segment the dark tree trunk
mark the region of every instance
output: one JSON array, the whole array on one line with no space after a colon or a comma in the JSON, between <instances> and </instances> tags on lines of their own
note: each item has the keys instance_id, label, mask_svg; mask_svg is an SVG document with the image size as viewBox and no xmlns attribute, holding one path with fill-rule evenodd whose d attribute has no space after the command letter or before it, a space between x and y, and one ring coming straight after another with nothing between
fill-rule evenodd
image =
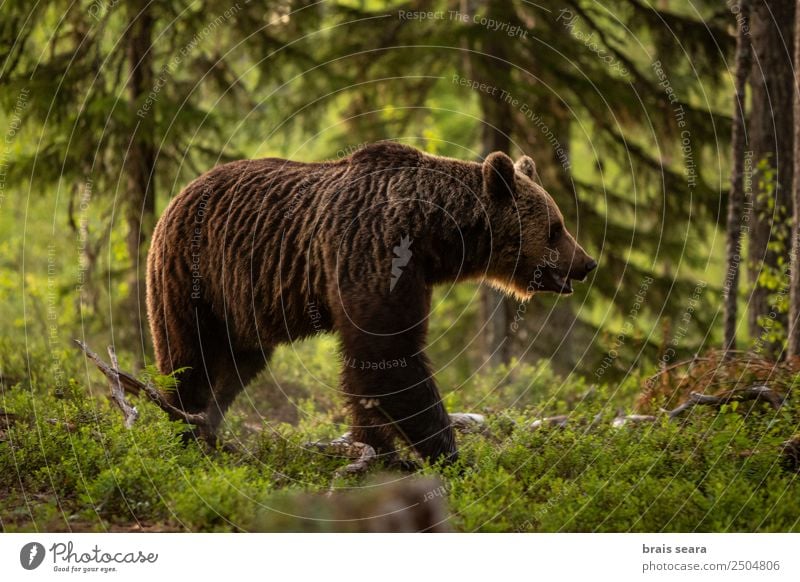
<instances>
[{"instance_id":1,"label":"dark tree trunk","mask_svg":"<svg viewBox=\"0 0 800 582\"><path fill-rule=\"evenodd\" d=\"M757 169L753 176L754 184L759 184L754 201L754 217L749 246L749 278L753 289L748 301L749 308L748 319L751 337L755 342L756 350L774 356L779 354L780 346L769 340L769 333L776 330L779 323L785 329L788 319L785 313L780 313L779 305L768 296L774 292L758 284L759 275L766 271L781 272L780 262L788 260L793 166L793 70L792 65L795 0L756 0L751 7L751 37L753 60L750 78L752 105L749 126L754 165L766 160L774 173L774 191L766 194L760 186L766 175ZM788 247L778 251L768 248L769 244L781 241ZM777 322L764 327L758 321L763 317ZM778 287L785 295L787 284L783 279Z\"/></svg>"},{"instance_id":2,"label":"dark tree trunk","mask_svg":"<svg viewBox=\"0 0 800 582\"><path fill-rule=\"evenodd\" d=\"M793 125L794 137L794 157L793 212L792 235L790 307L789 317L790 321L787 345L787 357L794 357L800 355L800 321L797 321L800 317L800 122L800 80L800 76L794 75L794 121ZM796 34L794 44L794 61L795 67L800 66L800 34ZM800 0L798 0L796 7L795 32L800 31Z\"/></svg>"},{"instance_id":3,"label":"dark tree trunk","mask_svg":"<svg viewBox=\"0 0 800 582\"><path fill-rule=\"evenodd\" d=\"M510 155L513 112L509 103L501 97L502 91L509 91L511 83L511 68L506 44L508 37L496 34L485 34L483 38L481 49L485 56L476 53L471 67L478 80L496 89L495 91L483 91L479 93L483 124L482 129L482 153L484 157L495 151L502 151ZM513 301L488 286L484 286L481 293L481 305L480 322L484 327L481 359L492 366L509 362L512 356L509 335L509 327L513 312ZM491 0L486 3L487 9L486 16L500 22L508 22L510 18L508 11L514 8L502 0Z\"/></svg>"},{"instance_id":4,"label":"dark tree trunk","mask_svg":"<svg viewBox=\"0 0 800 582\"><path fill-rule=\"evenodd\" d=\"M727 221L727 240L726 257L727 271L723 286L724 300L724 348L727 357L730 350L736 350L737 307L739 280L739 270L741 258L741 238L743 226L744 182L744 159L747 140L745 121L745 95L747 76L751 67L751 51L749 33L750 0L739 0L738 26L735 66L736 67L734 103L732 129L732 163L731 190L729 199Z\"/></svg>"},{"instance_id":5,"label":"dark tree trunk","mask_svg":"<svg viewBox=\"0 0 800 582\"><path fill-rule=\"evenodd\" d=\"M126 219L128 227L127 248L132 264L129 280L129 316L133 334L130 347L135 350L145 345L148 334L144 332L145 298L144 276L146 260L146 249L155 223L155 195L154 186L156 155L153 132L154 123L152 118L153 112L141 118L133 117L153 87L153 56L151 50L153 27L153 18L147 0L135 0L128 5L128 12L131 25L127 42L127 55L130 75L128 88L132 117L137 120L132 123L132 132L125 167L127 179L127 196Z\"/></svg>"},{"instance_id":6,"label":"dark tree trunk","mask_svg":"<svg viewBox=\"0 0 800 582\"><path fill-rule=\"evenodd\" d=\"M574 371L581 354L586 353L593 340L594 332L580 320L574 308L576 301L572 298L544 294L535 296L525 308L518 326L520 331L512 337L512 344L519 342L519 351L525 353L527 358L549 360L555 372L566 375ZM535 101L537 112L546 122L542 127L533 128L520 137L520 144L536 163L543 186L552 194L563 214L568 228L580 241L588 237L586 224L581 225L579 220L576 193L571 178L569 145L570 113L561 99L556 94L546 98L540 98ZM519 115L516 122L523 128L530 123L523 115Z\"/></svg>"}]
</instances>

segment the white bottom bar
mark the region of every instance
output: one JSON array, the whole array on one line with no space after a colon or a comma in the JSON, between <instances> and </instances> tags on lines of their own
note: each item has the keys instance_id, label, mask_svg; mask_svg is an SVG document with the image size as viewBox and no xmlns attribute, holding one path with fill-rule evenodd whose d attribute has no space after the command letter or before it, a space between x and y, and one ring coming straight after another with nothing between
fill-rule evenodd
<instances>
[{"instance_id":1,"label":"white bottom bar","mask_svg":"<svg viewBox=\"0 0 800 582\"><path fill-rule=\"evenodd\" d=\"M90 579L123 581L170 580L213 581L254 580L309 580L330 582L451 580L459 582L497 580L760 580L800 580L799 534L317 534L0 534L0 569L3 580L41 580Z\"/></svg>"}]
</instances>

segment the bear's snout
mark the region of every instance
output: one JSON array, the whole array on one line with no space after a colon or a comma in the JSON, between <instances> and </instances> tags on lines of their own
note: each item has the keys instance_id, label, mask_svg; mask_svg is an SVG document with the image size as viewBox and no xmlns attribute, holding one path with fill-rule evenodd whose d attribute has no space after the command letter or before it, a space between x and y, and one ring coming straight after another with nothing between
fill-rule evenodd
<instances>
[{"instance_id":1,"label":"bear's snout","mask_svg":"<svg viewBox=\"0 0 800 582\"><path fill-rule=\"evenodd\" d=\"M591 272L597 268L598 264L596 260L587 255L586 255L584 260L577 265L573 264L569 271L569 278L580 281L584 281Z\"/></svg>"}]
</instances>

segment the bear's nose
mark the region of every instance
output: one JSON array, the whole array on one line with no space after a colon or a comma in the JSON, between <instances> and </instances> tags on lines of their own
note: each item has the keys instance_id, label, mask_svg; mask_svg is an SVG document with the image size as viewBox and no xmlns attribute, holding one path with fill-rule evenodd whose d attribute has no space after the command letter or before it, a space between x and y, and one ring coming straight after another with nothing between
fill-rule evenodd
<instances>
[{"instance_id":1,"label":"bear's nose","mask_svg":"<svg viewBox=\"0 0 800 582\"><path fill-rule=\"evenodd\" d=\"M585 266L586 272L587 274L594 270L598 265L597 261L596 260L592 260Z\"/></svg>"}]
</instances>

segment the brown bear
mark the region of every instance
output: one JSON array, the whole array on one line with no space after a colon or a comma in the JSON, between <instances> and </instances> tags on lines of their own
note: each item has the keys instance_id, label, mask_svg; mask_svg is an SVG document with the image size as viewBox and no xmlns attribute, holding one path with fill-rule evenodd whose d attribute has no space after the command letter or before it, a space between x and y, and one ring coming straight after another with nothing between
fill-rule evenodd
<instances>
[{"instance_id":1,"label":"brown bear","mask_svg":"<svg viewBox=\"0 0 800 582\"><path fill-rule=\"evenodd\" d=\"M524 300L538 291L570 293L572 279L583 280L596 265L566 229L558 206L540 184L533 161L524 156L515 165L505 153L493 152L482 164L435 156L392 141L370 145L341 160L305 163L273 158L237 161L216 167L189 184L166 208L155 229L147 265L147 306L158 367L163 374L185 367L171 401L186 412L206 412L212 432L235 397L267 363L275 346L326 331L339 332L343 361L342 385L353 415L352 439L372 445L379 454L392 454L398 436L426 460L456 459L456 445L451 424L434 382L424 348L433 286L465 280L484 280Z\"/></svg>"}]
</instances>

